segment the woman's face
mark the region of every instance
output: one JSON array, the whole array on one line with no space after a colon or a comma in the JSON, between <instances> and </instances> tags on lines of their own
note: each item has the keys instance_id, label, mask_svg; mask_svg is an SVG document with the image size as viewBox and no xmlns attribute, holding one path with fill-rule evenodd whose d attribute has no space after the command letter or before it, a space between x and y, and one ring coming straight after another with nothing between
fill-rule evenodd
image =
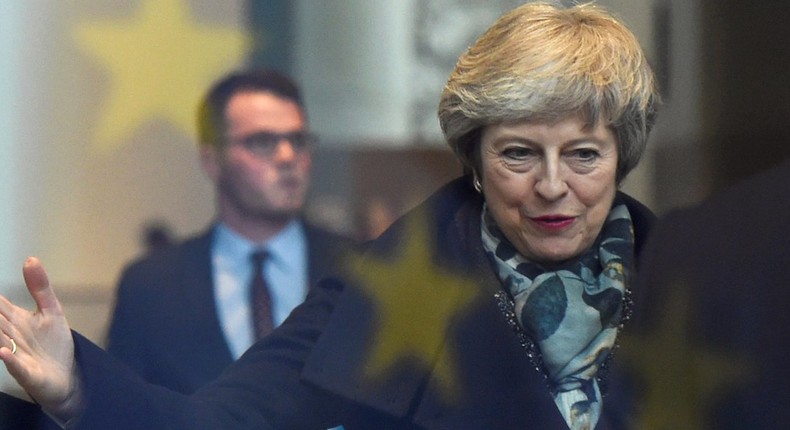
<instances>
[{"instance_id":1,"label":"woman's face","mask_svg":"<svg viewBox=\"0 0 790 430\"><path fill-rule=\"evenodd\" d=\"M613 131L603 123L587 126L583 116L571 116L554 122L516 122L491 125L484 128L481 137L481 170L482 191L494 220L512 244L528 259L545 264L558 263L579 255L592 246L607 217L616 192L617 144Z\"/></svg>"}]
</instances>

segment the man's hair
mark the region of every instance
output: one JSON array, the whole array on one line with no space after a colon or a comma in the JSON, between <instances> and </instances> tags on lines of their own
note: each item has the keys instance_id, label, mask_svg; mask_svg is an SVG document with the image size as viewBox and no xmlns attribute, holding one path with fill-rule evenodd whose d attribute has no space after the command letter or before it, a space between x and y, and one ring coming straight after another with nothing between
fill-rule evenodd
<instances>
[{"instance_id":1,"label":"man's hair","mask_svg":"<svg viewBox=\"0 0 790 430\"><path fill-rule=\"evenodd\" d=\"M298 85L289 77L277 71L268 69L257 69L259 70L239 71L229 74L215 83L209 90L199 104L197 114L197 121L199 142L201 146L223 146L225 142L225 135L227 127L225 113L228 102L235 94L247 92L264 92L295 103L299 108L303 117L307 117Z\"/></svg>"}]
</instances>

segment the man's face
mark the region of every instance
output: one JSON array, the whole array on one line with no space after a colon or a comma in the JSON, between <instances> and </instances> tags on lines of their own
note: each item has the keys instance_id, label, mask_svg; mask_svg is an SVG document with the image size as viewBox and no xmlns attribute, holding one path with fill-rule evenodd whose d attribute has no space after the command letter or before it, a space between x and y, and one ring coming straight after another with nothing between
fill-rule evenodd
<instances>
[{"instance_id":1,"label":"man's face","mask_svg":"<svg viewBox=\"0 0 790 430\"><path fill-rule=\"evenodd\" d=\"M308 189L311 164L310 145L306 138L307 129L301 110L297 104L267 92L248 91L236 94L229 101L225 110L226 128L226 145L222 148L212 148L204 150L204 165L217 186L221 217L225 220L287 220L298 214L303 207Z\"/></svg>"}]
</instances>

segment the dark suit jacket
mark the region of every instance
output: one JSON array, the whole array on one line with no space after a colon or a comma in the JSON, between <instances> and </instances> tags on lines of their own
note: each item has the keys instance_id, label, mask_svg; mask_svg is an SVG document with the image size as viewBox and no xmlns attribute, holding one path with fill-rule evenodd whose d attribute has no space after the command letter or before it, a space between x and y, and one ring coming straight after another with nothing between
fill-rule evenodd
<instances>
[{"instance_id":1,"label":"dark suit jacket","mask_svg":"<svg viewBox=\"0 0 790 430\"><path fill-rule=\"evenodd\" d=\"M493 296L502 289L482 248L480 236L481 199L467 178L451 183L388 230L364 256L349 257L349 269L342 277L326 279L312 289L309 296L274 333L256 344L216 380L187 398L143 383L76 334L76 357L83 379L87 403L78 428L152 429L316 429L341 424L347 429L445 429L449 430L568 429L535 365L508 317L508 306ZM597 429L623 429L627 402L604 400L605 411ZM625 195L632 213L639 247L652 221L652 213ZM618 399L616 380L612 387L612 399Z\"/></svg>"},{"instance_id":2,"label":"dark suit jacket","mask_svg":"<svg viewBox=\"0 0 790 430\"><path fill-rule=\"evenodd\" d=\"M212 229L170 248L155 252L133 263L124 270L120 280L108 338L108 351L134 369L148 381L188 394L217 377L233 360L218 319L214 295L211 256L213 233ZM309 282L311 286L333 269L335 255L348 244L346 239L316 227L305 225L308 253Z\"/></svg>"}]
</instances>

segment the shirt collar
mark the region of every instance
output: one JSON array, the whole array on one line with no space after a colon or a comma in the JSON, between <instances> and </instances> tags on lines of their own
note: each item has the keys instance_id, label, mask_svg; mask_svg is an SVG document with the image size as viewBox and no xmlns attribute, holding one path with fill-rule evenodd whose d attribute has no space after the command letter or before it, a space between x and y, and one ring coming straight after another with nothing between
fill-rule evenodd
<instances>
[{"instance_id":1,"label":"shirt collar","mask_svg":"<svg viewBox=\"0 0 790 430\"><path fill-rule=\"evenodd\" d=\"M215 229L215 243L218 249L222 249L225 255L234 256L234 261L247 263L247 258L253 250L264 248L269 251L272 263L285 266L291 266L290 262L297 261L295 256L304 254L305 238L304 225L298 220L292 220L282 230L265 242L261 243L254 242L237 233L224 223L219 222Z\"/></svg>"}]
</instances>

